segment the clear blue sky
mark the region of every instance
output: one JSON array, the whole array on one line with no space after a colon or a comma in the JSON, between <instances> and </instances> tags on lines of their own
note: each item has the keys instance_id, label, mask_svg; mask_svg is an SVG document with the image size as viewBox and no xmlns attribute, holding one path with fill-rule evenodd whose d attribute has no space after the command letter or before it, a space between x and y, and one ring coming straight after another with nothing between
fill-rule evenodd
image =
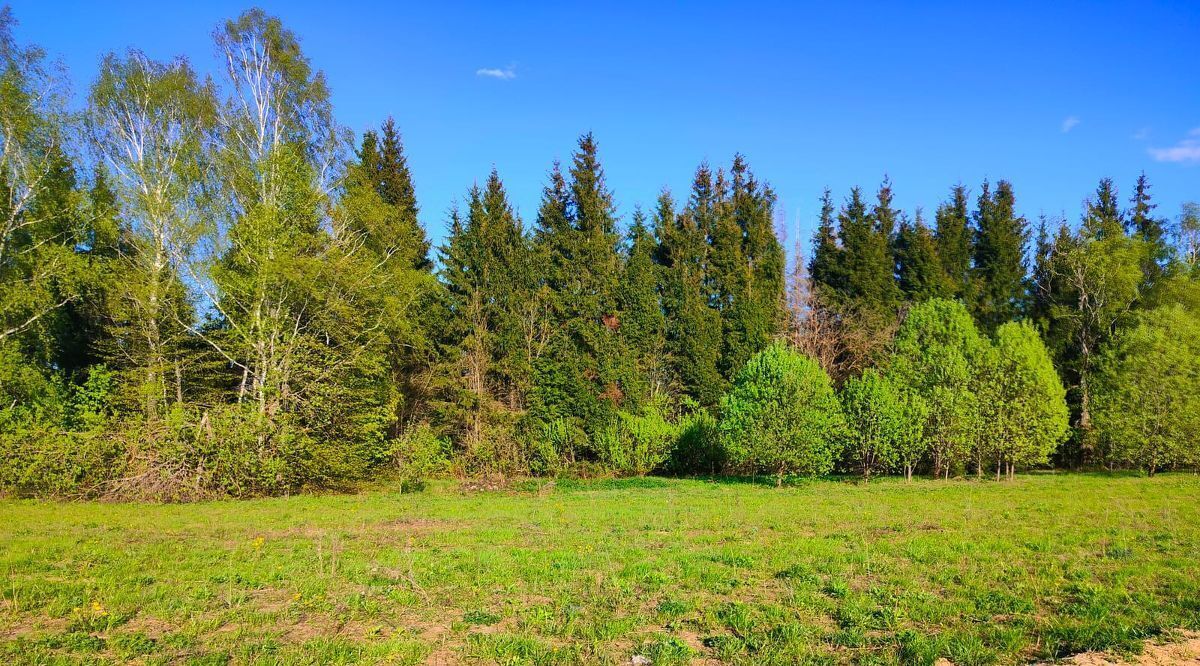
<instances>
[{"instance_id":1,"label":"clear blue sky","mask_svg":"<svg viewBox=\"0 0 1200 666\"><path fill-rule=\"evenodd\" d=\"M1032 220L1041 212L1077 220L1082 201L1104 175L1116 178L1123 200L1142 169L1149 175L1162 214L1176 217L1182 201L1200 199L1200 1L1177 2L923 3L820 4L700 2L643 6L650 3L458 3L262 2L300 36L306 54L329 78L339 121L359 132L393 115L404 135L425 225L440 240L448 205L496 165L526 221L532 223L546 171L554 158L566 159L580 132L595 131L608 177L626 220L636 203L648 208L664 186L682 197L700 160L723 166L737 150L779 193L792 233L811 234L820 190L829 185L840 200L855 183L873 190L886 172L892 178L900 207L933 209L952 184L962 181L976 191L983 178L1013 180L1020 210ZM93 79L100 54L135 46L160 59L185 54L202 72L215 70L212 28L250 5L226 2L63 2L20 0L12 3L20 40L37 42L68 66L78 97ZM507 79L481 74L482 68L512 74Z\"/></svg>"}]
</instances>

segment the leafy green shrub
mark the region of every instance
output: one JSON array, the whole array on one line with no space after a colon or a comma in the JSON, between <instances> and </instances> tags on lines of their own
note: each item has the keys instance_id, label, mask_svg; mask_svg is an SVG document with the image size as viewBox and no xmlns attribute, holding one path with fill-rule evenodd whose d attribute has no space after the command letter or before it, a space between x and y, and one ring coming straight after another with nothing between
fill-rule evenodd
<instances>
[{"instance_id":1,"label":"leafy green shrub","mask_svg":"<svg viewBox=\"0 0 1200 666\"><path fill-rule=\"evenodd\" d=\"M658 468L668 460L672 445L676 438L676 426L665 419L661 407L655 405L646 408L642 414L632 414L622 411L618 413L615 422L597 432L592 441L600 461L618 474L642 476Z\"/></svg>"},{"instance_id":2,"label":"leafy green shrub","mask_svg":"<svg viewBox=\"0 0 1200 666\"><path fill-rule=\"evenodd\" d=\"M733 470L752 473L774 473L780 483L783 475L791 473L818 475L830 472L839 454L845 425L840 406L827 374L814 360L777 343L753 356L735 378L734 386L721 402L721 440Z\"/></svg>"},{"instance_id":3,"label":"leafy green shrub","mask_svg":"<svg viewBox=\"0 0 1200 666\"><path fill-rule=\"evenodd\" d=\"M553 475L559 470L566 455L573 450L570 431L564 419L560 417L546 422L539 423L529 440L527 448L529 452L528 465L530 472L536 475Z\"/></svg>"},{"instance_id":4,"label":"leafy green shrub","mask_svg":"<svg viewBox=\"0 0 1200 666\"><path fill-rule=\"evenodd\" d=\"M721 444L718 420L707 410L692 402L690 410L684 413L677 426L677 435L670 456L668 467L670 471L676 474L707 474L714 475L719 473L726 467L726 457Z\"/></svg>"},{"instance_id":5,"label":"leafy green shrub","mask_svg":"<svg viewBox=\"0 0 1200 666\"><path fill-rule=\"evenodd\" d=\"M393 452L396 466L402 479L409 480L420 480L448 474L451 468L451 454L450 443L446 440L438 437L427 424L420 424L395 440L393 444Z\"/></svg>"},{"instance_id":6,"label":"leafy green shrub","mask_svg":"<svg viewBox=\"0 0 1200 666\"><path fill-rule=\"evenodd\" d=\"M101 491L107 480L120 473L124 464L125 448L119 440L100 431L76 432L41 427L36 424L28 424L18 428L4 430L0 437L0 492L20 496L91 496Z\"/></svg>"},{"instance_id":7,"label":"leafy green shrub","mask_svg":"<svg viewBox=\"0 0 1200 666\"><path fill-rule=\"evenodd\" d=\"M96 494L106 481L120 471L124 462L124 447L119 438L105 432L111 411L112 374L102 366L91 367L83 384L71 384L60 374L43 375L34 368L9 365L0 350L0 385L9 399L8 406L0 409L0 492L23 496L86 496Z\"/></svg>"}]
</instances>

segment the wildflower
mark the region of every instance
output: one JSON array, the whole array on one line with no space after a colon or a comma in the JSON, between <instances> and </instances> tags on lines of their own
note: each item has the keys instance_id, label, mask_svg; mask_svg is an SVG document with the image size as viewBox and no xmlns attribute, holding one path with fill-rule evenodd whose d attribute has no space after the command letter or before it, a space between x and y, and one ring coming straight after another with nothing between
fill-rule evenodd
<instances>
[{"instance_id":1,"label":"wildflower","mask_svg":"<svg viewBox=\"0 0 1200 666\"><path fill-rule=\"evenodd\" d=\"M265 538L259 535L253 542L253 547L255 551L260 550L263 546L265 542Z\"/></svg>"}]
</instances>

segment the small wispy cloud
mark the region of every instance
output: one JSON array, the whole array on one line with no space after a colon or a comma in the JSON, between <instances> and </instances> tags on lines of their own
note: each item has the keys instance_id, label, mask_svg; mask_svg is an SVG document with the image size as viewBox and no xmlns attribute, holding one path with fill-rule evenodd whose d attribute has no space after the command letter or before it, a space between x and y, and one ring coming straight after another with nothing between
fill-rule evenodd
<instances>
[{"instance_id":1,"label":"small wispy cloud","mask_svg":"<svg viewBox=\"0 0 1200 666\"><path fill-rule=\"evenodd\" d=\"M504 68L481 68L476 71L476 76L489 78L493 78L501 80L508 80L515 79L517 75L515 65L510 65Z\"/></svg>"},{"instance_id":2,"label":"small wispy cloud","mask_svg":"<svg viewBox=\"0 0 1200 666\"><path fill-rule=\"evenodd\" d=\"M1200 126L1189 131L1184 138L1172 146L1161 148L1152 147L1148 149L1149 154L1157 161L1175 163L1200 163Z\"/></svg>"},{"instance_id":3,"label":"small wispy cloud","mask_svg":"<svg viewBox=\"0 0 1200 666\"><path fill-rule=\"evenodd\" d=\"M1061 124L1061 133L1067 133L1080 124L1080 117L1072 115L1064 119Z\"/></svg>"},{"instance_id":4,"label":"small wispy cloud","mask_svg":"<svg viewBox=\"0 0 1200 666\"><path fill-rule=\"evenodd\" d=\"M1132 136L1131 138L1139 141L1146 140L1150 135L1150 127L1142 127L1137 130Z\"/></svg>"}]
</instances>

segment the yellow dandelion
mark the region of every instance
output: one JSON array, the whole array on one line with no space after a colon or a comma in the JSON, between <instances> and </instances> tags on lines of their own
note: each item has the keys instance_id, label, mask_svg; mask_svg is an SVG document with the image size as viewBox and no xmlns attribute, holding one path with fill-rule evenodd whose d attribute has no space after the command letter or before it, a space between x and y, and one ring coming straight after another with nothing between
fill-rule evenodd
<instances>
[{"instance_id":1,"label":"yellow dandelion","mask_svg":"<svg viewBox=\"0 0 1200 666\"><path fill-rule=\"evenodd\" d=\"M265 537L259 536L253 541L253 546L255 550L260 550L265 543Z\"/></svg>"}]
</instances>

